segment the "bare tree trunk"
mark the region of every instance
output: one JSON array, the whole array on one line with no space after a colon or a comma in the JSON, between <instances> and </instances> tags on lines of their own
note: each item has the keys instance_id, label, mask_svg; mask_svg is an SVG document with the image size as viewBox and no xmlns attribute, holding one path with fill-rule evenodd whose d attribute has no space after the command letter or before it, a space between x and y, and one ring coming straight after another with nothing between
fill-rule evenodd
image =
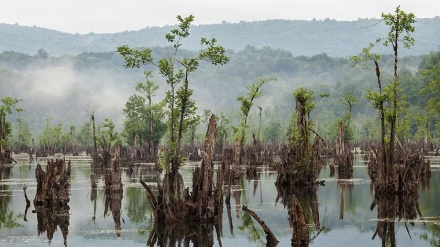
<instances>
[{"instance_id":1,"label":"bare tree trunk","mask_svg":"<svg viewBox=\"0 0 440 247\"><path fill-rule=\"evenodd\" d=\"M94 149L92 154L93 156L93 163L96 165L98 161L98 156L97 141L96 132L95 119L95 115L94 110L91 114L92 125L93 133L93 139Z\"/></svg>"}]
</instances>

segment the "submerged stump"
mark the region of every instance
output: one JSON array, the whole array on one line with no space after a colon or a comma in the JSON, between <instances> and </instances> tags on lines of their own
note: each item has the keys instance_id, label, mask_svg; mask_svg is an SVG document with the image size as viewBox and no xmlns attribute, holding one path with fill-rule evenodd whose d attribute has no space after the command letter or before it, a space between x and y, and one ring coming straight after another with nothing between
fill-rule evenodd
<instances>
[{"instance_id":1,"label":"submerged stump","mask_svg":"<svg viewBox=\"0 0 440 247\"><path fill-rule=\"evenodd\" d=\"M70 169L70 161L66 164L64 160L58 159L54 161L49 160L44 172L40 164L37 164L36 172L37 186L37 191L33 202L35 207L35 212L37 213L38 231L39 235L46 232L50 244L54 233L59 226L64 239L64 245L67 246L67 242L68 228L70 220L69 208L68 203L70 200L69 196L70 192L70 185L69 181Z\"/></svg>"},{"instance_id":2,"label":"submerged stump","mask_svg":"<svg viewBox=\"0 0 440 247\"><path fill-rule=\"evenodd\" d=\"M221 225L223 205L223 180L224 164L220 170L214 184L214 171L213 160L215 151L216 137L216 124L215 115L211 115L209 124L205 139L203 159L200 167L196 168L193 175L193 185L192 190L187 189L183 189L183 177L178 173L171 173L165 174L163 182L158 182L158 193L154 194L150 186L141 180L140 182L146 190L148 198L153 210L155 225L147 244L152 247L156 242L160 245L174 246L175 243L182 241L188 246L191 241L196 246L213 246L214 227L220 240ZM200 228L194 229L194 223L199 223Z\"/></svg>"},{"instance_id":3,"label":"submerged stump","mask_svg":"<svg viewBox=\"0 0 440 247\"><path fill-rule=\"evenodd\" d=\"M428 177L430 177L430 161L426 160L424 152L420 145L413 145L407 144L403 145L399 142L399 148L396 152L396 157L393 164L384 163L383 158L385 154L383 153L381 148L372 146L365 154L368 160L368 173L373 183L376 194L390 195L397 194L417 194L420 183ZM390 170L389 166L393 168Z\"/></svg>"},{"instance_id":4,"label":"submerged stump","mask_svg":"<svg viewBox=\"0 0 440 247\"><path fill-rule=\"evenodd\" d=\"M70 185L68 180L70 171L70 161L66 166L64 160L58 159L54 161L50 159L46 167L46 172L44 172L40 164L37 164L36 172L37 186L37 191L34 200L34 205L42 205L46 206L59 205L67 205L70 199L69 197Z\"/></svg>"}]
</instances>

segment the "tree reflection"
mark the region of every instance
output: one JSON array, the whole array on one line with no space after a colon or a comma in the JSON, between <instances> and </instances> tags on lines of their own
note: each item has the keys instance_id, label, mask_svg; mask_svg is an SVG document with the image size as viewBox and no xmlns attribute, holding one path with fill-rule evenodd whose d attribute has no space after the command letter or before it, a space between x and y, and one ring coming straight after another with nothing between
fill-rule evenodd
<instances>
[{"instance_id":1,"label":"tree reflection","mask_svg":"<svg viewBox=\"0 0 440 247\"><path fill-rule=\"evenodd\" d=\"M122 200L123 196L121 191L121 193L116 193L108 194L106 193L105 197L105 201L104 218L106 214L107 215L109 209L110 209L113 219L115 226L116 234L119 238L121 235L121 208Z\"/></svg>"},{"instance_id":2,"label":"tree reflection","mask_svg":"<svg viewBox=\"0 0 440 247\"><path fill-rule=\"evenodd\" d=\"M10 190L9 186L5 181L11 178L12 174L12 167L5 166L1 166L0 169L0 225L0 229L4 228L9 229L17 228L23 226L18 223L17 218L20 216L15 216L13 211L10 211L9 206L11 202L12 197L12 193Z\"/></svg>"},{"instance_id":3,"label":"tree reflection","mask_svg":"<svg viewBox=\"0 0 440 247\"><path fill-rule=\"evenodd\" d=\"M208 223L194 224L190 222L183 222L176 224L158 224L156 221L147 241L147 246L190 246L214 246L214 229L220 246L222 246L220 236L221 238L221 226L218 222L214 223Z\"/></svg>"},{"instance_id":4,"label":"tree reflection","mask_svg":"<svg viewBox=\"0 0 440 247\"><path fill-rule=\"evenodd\" d=\"M435 247L436 247L440 246L440 225L436 223L434 223L429 225L429 230L430 230L432 234L431 238L428 237L428 233L427 235L426 233L421 235L420 238L428 242L430 246Z\"/></svg>"},{"instance_id":5,"label":"tree reflection","mask_svg":"<svg viewBox=\"0 0 440 247\"><path fill-rule=\"evenodd\" d=\"M344 218L345 204L345 189L348 188L349 192L349 201L348 205L351 209L353 207L353 203L352 201L353 197L352 196L352 192L354 185L353 181L338 181L338 184L340 188L340 203L339 220L343 220Z\"/></svg>"},{"instance_id":6,"label":"tree reflection","mask_svg":"<svg viewBox=\"0 0 440 247\"><path fill-rule=\"evenodd\" d=\"M247 236L250 241L260 246L264 246L266 244L265 243L261 237L264 233L264 231L260 228L257 229L254 224L254 222L251 217L248 213L243 213L241 217L242 225L237 228L241 231L246 232L247 232Z\"/></svg>"},{"instance_id":7,"label":"tree reflection","mask_svg":"<svg viewBox=\"0 0 440 247\"><path fill-rule=\"evenodd\" d=\"M137 224L143 222L147 219L147 215L152 214L151 205L148 203L146 193L142 190L138 188L134 187L128 187L126 190L125 210L126 210L128 216L132 222Z\"/></svg>"},{"instance_id":8,"label":"tree reflection","mask_svg":"<svg viewBox=\"0 0 440 247\"><path fill-rule=\"evenodd\" d=\"M324 228L321 228L319 217L318 204L317 186L313 186L306 189L298 187L292 186L285 187L277 186L278 195L276 200L277 204L281 200L282 204L288 209L289 219L290 224L293 230L292 237L291 246L308 246L312 239L310 237L310 232L314 229L309 229L308 225L314 224L316 233L317 236Z\"/></svg>"},{"instance_id":9,"label":"tree reflection","mask_svg":"<svg viewBox=\"0 0 440 247\"><path fill-rule=\"evenodd\" d=\"M104 218L110 208L115 226L116 234L119 238L121 235L121 209L123 194L123 186L121 180L121 172L120 162L117 160L112 162L112 167L110 170L106 170L105 179L105 201Z\"/></svg>"},{"instance_id":10,"label":"tree reflection","mask_svg":"<svg viewBox=\"0 0 440 247\"><path fill-rule=\"evenodd\" d=\"M37 227L39 236L45 232L50 243L53 238L54 234L58 227L59 227L62 233L64 241L64 246L67 246L67 239L70 216L69 211L70 209L68 205L54 205L53 207L49 207L41 205L35 205L35 211L37 215L37 220L38 224Z\"/></svg>"},{"instance_id":11,"label":"tree reflection","mask_svg":"<svg viewBox=\"0 0 440 247\"><path fill-rule=\"evenodd\" d=\"M377 205L378 218L377 227L372 239L375 239L376 235L380 237L382 242L382 246L388 245L394 247L396 246L395 227L395 223L396 219L405 221L404 223L407 233L411 239L411 235L407 223L408 221L411 226L414 226L414 221L418 216L423 217L420 211L418 200L418 194L409 194L407 195L381 196L376 195L372 204L370 208L372 211Z\"/></svg>"}]
</instances>

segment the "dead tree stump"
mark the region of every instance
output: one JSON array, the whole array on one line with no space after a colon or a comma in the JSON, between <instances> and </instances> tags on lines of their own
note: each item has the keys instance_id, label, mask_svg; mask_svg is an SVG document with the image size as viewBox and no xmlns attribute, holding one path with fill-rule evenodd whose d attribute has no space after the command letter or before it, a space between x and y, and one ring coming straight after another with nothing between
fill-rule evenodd
<instances>
[{"instance_id":1,"label":"dead tree stump","mask_svg":"<svg viewBox=\"0 0 440 247\"><path fill-rule=\"evenodd\" d=\"M37 192L34 199L34 205L42 205L46 206L57 205L66 205L69 201L69 194L70 186L68 178L70 163L66 166L64 161L58 159L54 161L52 160L48 161L48 164L46 168L46 172L43 171L40 164L37 164L36 172L37 186Z\"/></svg>"},{"instance_id":2,"label":"dead tree stump","mask_svg":"<svg viewBox=\"0 0 440 247\"><path fill-rule=\"evenodd\" d=\"M217 184L214 183L214 171L213 160L215 152L216 136L216 123L215 116L212 114L205 139L203 159L200 167L196 168L193 175L193 183L192 192L188 188L183 191L183 180L181 175L172 173L166 174L164 180L158 182L158 194L154 194L150 186L141 180L141 183L147 192L149 201L153 209L153 213L155 218L154 228L148 240L147 245L152 246L156 243L161 246L173 246L183 242L185 246L190 246L190 241L195 246L203 245L212 246L214 233L212 228L215 228L219 240L221 226L223 203L223 177L225 167L223 164L217 176ZM193 228L193 223L200 223L199 228L195 230ZM191 221L191 225L187 224Z\"/></svg>"},{"instance_id":3,"label":"dead tree stump","mask_svg":"<svg viewBox=\"0 0 440 247\"><path fill-rule=\"evenodd\" d=\"M303 209L302 209L301 205L295 197L288 211L289 219L291 225L293 229L292 237L291 242L291 246L296 246L300 247L309 245L309 232Z\"/></svg>"},{"instance_id":4,"label":"dead tree stump","mask_svg":"<svg viewBox=\"0 0 440 247\"><path fill-rule=\"evenodd\" d=\"M338 136L338 137L335 150L335 155L334 162L337 167L338 165L338 178L341 179L348 179L353 178L353 160L354 158L352 153L351 152L351 147L350 147L345 143L344 130L343 123L339 121Z\"/></svg>"},{"instance_id":5,"label":"dead tree stump","mask_svg":"<svg viewBox=\"0 0 440 247\"><path fill-rule=\"evenodd\" d=\"M44 172L40 164L37 164L36 172L37 186L37 190L34 201L35 210L37 214L38 228L38 233L39 235L46 231L49 242L52 240L55 230L59 227L63 235L64 241L64 245L67 246L67 242L68 228L70 219L68 203L70 199L69 197L70 185L68 180L70 172L70 161L66 166L64 160L59 159L47 161L46 172Z\"/></svg>"}]
</instances>

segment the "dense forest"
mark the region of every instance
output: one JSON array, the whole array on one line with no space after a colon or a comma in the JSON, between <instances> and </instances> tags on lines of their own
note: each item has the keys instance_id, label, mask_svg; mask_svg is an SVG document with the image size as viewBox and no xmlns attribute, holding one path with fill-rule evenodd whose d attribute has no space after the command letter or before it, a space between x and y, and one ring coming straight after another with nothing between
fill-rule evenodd
<instances>
[{"instance_id":1,"label":"dense forest","mask_svg":"<svg viewBox=\"0 0 440 247\"><path fill-rule=\"evenodd\" d=\"M225 115L233 126L238 124L239 103L235 99L246 92L246 86L259 76L274 76L277 80L264 86L264 93L257 103L263 110L263 131L265 138L271 140L284 139L294 107L293 91L301 85L314 91L317 104L312 116L317 119L320 132L328 139L335 138L337 121L347 117L348 109L344 102L344 97L356 97L356 102L351 113L354 124L354 139L359 140L377 138L378 132L376 122L377 116L366 97L367 90L372 90L375 86L373 68L353 67L353 62L348 58L331 57L324 53L311 56L293 56L291 52L267 47L260 49L250 46L237 52L230 50L226 51L231 60L226 65L213 68L202 64L198 73L193 75L192 80L195 99L201 116L205 110ZM26 112L13 115L13 119L19 118L29 124L31 131L36 138L41 134L48 123L52 126L62 125L62 130L67 131L72 124L78 128L88 120L86 112L93 105L97 105L97 121L103 123L105 118L112 119L121 132L124 119L122 111L130 95L135 93L136 84L145 80L141 70L128 70L124 68L121 56L115 52L86 52L76 55L52 56L41 49L37 54L31 55L14 52L4 52L0 54L1 98L10 95L22 100L19 104ZM437 119L436 114L431 113L429 121L423 119L429 102L433 95L426 88L432 78L422 71L429 70L438 65L439 52L434 52L426 55L402 57L400 61L403 69L399 73L407 105L404 119L408 122L407 137L421 139L429 132L432 138L438 138L436 130ZM385 78L391 78L392 55L385 55L380 59L384 65L383 73ZM160 86L153 101L158 102L164 95L163 79L156 74L152 80ZM255 110L250 113L250 122L256 126L259 111ZM159 55L164 53L168 48L154 48L153 52ZM184 53L190 55L195 53L185 49ZM320 98L318 94L328 94L328 97Z\"/></svg>"},{"instance_id":2,"label":"dense forest","mask_svg":"<svg viewBox=\"0 0 440 247\"><path fill-rule=\"evenodd\" d=\"M385 24L378 19L359 19L355 21L339 21L327 19L323 20L304 21L296 20L274 20L250 22L229 23L225 22L219 24L192 26L190 35L182 47L189 50L197 50L201 48L199 42L201 37L215 37L223 47L239 52L249 45L258 48L269 47L289 51L295 56L303 55L308 56L325 53L330 56L341 57L350 56L357 53L374 38L383 36L386 30ZM139 30L119 33L99 34L92 33L86 34L71 34L43 28L22 26L17 25L0 24L0 51L14 51L29 54L34 54L41 48L55 56L59 56L67 54L77 55L83 52L113 52L117 46L124 45L135 47L149 47L164 46L164 35L174 26L156 27L149 27ZM440 18L418 19L414 25L417 31L413 34L417 42L410 50L402 50L402 55L422 55L431 52L439 44L435 34L440 32ZM378 52L388 54L392 53L387 49L378 47Z\"/></svg>"}]
</instances>

